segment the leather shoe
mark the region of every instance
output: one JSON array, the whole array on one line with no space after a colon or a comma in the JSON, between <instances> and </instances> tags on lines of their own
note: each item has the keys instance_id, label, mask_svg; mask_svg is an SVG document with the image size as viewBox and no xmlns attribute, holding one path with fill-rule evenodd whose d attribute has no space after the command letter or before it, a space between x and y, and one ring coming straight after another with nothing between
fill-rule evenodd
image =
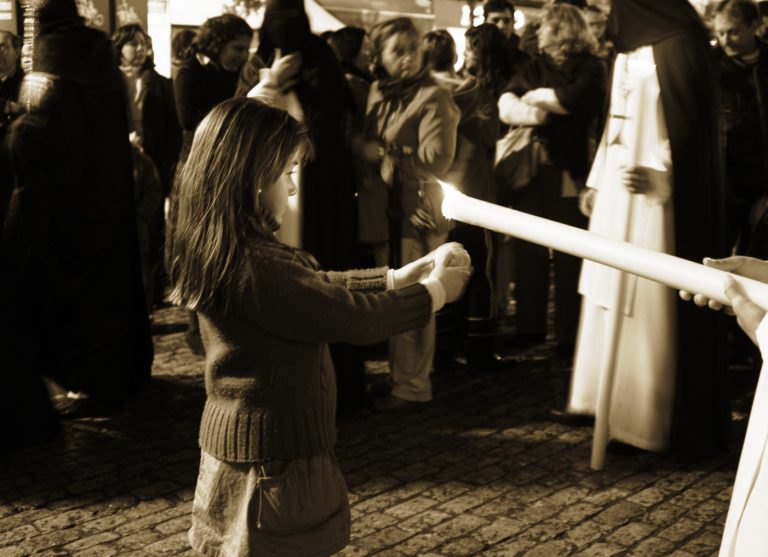
<instances>
[{"instance_id":1,"label":"leather shoe","mask_svg":"<svg viewBox=\"0 0 768 557\"><path fill-rule=\"evenodd\" d=\"M580 427L593 426L595 420L593 416L582 414L577 414L558 409L550 409L549 414L551 419L559 423L576 427Z\"/></svg>"}]
</instances>

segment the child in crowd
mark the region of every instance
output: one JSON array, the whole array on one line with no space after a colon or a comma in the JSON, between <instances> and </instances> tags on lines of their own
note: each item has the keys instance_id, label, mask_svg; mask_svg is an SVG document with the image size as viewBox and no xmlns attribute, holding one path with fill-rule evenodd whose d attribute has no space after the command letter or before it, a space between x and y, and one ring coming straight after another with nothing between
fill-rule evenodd
<instances>
[{"instance_id":1,"label":"child in crowd","mask_svg":"<svg viewBox=\"0 0 768 557\"><path fill-rule=\"evenodd\" d=\"M356 143L358 155L367 167L366 178L359 191L359 238L362 243L372 245L376 264L396 266L413 261L446 242L451 224L440 213L442 192L435 178L444 178L454 158L460 113L449 92L435 81L423 61L419 32L409 18L396 18L377 25L371 32L375 78L369 95L363 139ZM432 397L430 375L435 351L435 322L432 318L423 328L390 339L390 395L378 402L380 408L394 408L413 402L428 402Z\"/></svg>"},{"instance_id":2,"label":"child in crowd","mask_svg":"<svg viewBox=\"0 0 768 557\"><path fill-rule=\"evenodd\" d=\"M327 342L370 343L426 324L433 312L461 295L470 274L468 254L457 244L450 244L398 270L375 269L340 272L321 272L310 254L278 242L274 235L284 216L289 197L297 192L291 177L294 167L308 158L311 149L306 128L284 112L247 97L225 101L210 112L196 131L189 159L178 176L178 221L172 237L172 301L198 312L206 357L205 377L207 397L200 430L201 461L193 508L190 543L197 551L213 556L331 555L349 543L350 517L346 487L334 456L336 386Z\"/></svg>"}]
</instances>

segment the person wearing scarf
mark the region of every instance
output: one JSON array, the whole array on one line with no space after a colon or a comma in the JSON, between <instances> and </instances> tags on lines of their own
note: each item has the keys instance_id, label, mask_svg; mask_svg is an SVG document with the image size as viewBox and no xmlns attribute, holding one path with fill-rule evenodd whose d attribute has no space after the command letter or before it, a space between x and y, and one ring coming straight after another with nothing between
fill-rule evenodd
<instances>
[{"instance_id":1,"label":"person wearing scarf","mask_svg":"<svg viewBox=\"0 0 768 557\"><path fill-rule=\"evenodd\" d=\"M371 32L377 81L372 86L368 101L364 135L357 145L358 154L368 167L367 178L359 193L359 241L372 245L377 264L404 264L419 258L447 240L449 225L440 212L442 195L436 179L445 177L454 158L460 113L448 90L438 85L423 62L418 33L412 21L406 18L397 18L379 24ZM389 349L391 394L378 402L381 408L399 407L411 402L426 402L432 399L430 375L435 351L435 322L433 317L427 326L392 338Z\"/></svg>"},{"instance_id":2,"label":"person wearing scarf","mask_svg":"<svg viewBox=\"0 0 768 557\"><path fill-rule=\"evenodd\" d=\"M719 164L717 110L714 92L713 64L705 28L688 0L613 0L607 27L616 49L610 107L607 122L582 201L585 212L591 211L590 231L614 238L622 237L630 211L632 220L628 242L697 262L706 256L727 253L724 213L724 193ZM727 383L723 324L718 316L676 301L672 291L642 278L627 277L623 308L610 307L617 271L585 261L579 286L584 298L577 349L568 404L570 413L594 414L608 311L623 311L608 432L613 440L645 450L663 451L671 448L684 461L697 462L725 449L730 414Z\"/></svg>"}]
</instances>

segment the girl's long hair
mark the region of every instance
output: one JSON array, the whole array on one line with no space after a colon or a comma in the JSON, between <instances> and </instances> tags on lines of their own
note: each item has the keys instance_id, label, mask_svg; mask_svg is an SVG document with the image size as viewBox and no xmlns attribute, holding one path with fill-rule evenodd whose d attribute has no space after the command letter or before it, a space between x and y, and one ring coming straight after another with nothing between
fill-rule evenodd
<instances>
[{"instance_id":1,"label":"girl's long hair","mask_svg":"<svg viewBox=\"0 0 768 557\"><path fill-rule=\"evenodd\" d=\"M228 100L214 107L197 127L188 160L177 174L175 188L177 195L176 222L171 235L170 275L172 287L170 298L173 303L195 310L210 308L226 313L237 305L252 276L252 262L248 260L246 246L251 239L274 241L274 218L260 204L260 191L274 185L291 161L304 162L311 154L311 146L307 129L283 111L247 97Z\"/></svg>"}]
</instances>

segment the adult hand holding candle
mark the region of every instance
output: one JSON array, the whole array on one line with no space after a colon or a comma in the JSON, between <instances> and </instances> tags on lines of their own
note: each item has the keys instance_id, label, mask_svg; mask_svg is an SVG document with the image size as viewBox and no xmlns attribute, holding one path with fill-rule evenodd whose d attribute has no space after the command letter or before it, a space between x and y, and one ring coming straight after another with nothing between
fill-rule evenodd
<instances>
[{"instance_id":1,"label":"adult hand holding candle","mask_svg":"<svg viewBox=\"0 0 768 557\"><path fill-rule=\"evenodd\" d=\"M726 272L666 254L642 248L629 243L609 239L587 231L468 197L449 184L441 182L445 194L442 209L444 217L485 228L603 264L620 270L664 284L672 288L700 294L723 305L728 305L729 301L723 290ZM761 307L768 309L768 285L746 278L739 278L739 282L749 297Z\"/></svg>"}]
</instances>

